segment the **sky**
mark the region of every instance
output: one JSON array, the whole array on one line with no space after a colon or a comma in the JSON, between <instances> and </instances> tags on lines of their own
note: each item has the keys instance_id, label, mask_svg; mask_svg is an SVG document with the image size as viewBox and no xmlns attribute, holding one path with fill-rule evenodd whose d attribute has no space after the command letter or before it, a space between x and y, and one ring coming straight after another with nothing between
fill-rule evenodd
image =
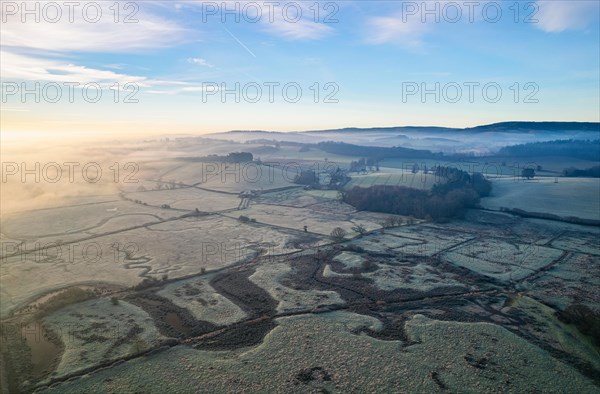
<instances>
[{"instance_id":1,"label":"sky","mask_svg":"<svg viewBox=\"0 0 600 394\"><path fill-rule=\"evenodd\" d=\"M2 90L0 125L3 136L60 135L64 133L87 135L201 134L233 130L299 131L335 128L419 125L466 127L502 121L600 121L600 37L598 1L287 1L137 1L15 2L2 0L1 49L0 58Z\"/></svg>"}]
</instances>

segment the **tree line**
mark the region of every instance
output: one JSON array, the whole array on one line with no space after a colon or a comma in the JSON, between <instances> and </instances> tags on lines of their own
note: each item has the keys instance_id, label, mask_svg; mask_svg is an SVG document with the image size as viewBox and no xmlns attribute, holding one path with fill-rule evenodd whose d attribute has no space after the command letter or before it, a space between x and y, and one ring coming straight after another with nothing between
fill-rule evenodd
<instances>
[{"instance_id":1,"label":"tree line","mask_svg":"<svg viewBox=\"0 0 600 394\"><path fill-rule=\"evenodd\" d=\"M592 140L576 140L571 139L567 140L560 140L540 142L535 142L523 144L504 147L499 150L497 154L499 156L532 157L533 156L555 156L572 157L589 160L600 161L600 139Z\"/></svg>"},{"instance_id":2,"label":"tree line","mask_svg":"<svg viewBox=\"0 0 600 394\"><path fill-rule=\"evenodd\" d=\"M595 166L585 169L578 169L573 167L565 168L563 171L563 175L566 177L587 177L600 178L600 166Z\"/></svg>"}]
</instances>

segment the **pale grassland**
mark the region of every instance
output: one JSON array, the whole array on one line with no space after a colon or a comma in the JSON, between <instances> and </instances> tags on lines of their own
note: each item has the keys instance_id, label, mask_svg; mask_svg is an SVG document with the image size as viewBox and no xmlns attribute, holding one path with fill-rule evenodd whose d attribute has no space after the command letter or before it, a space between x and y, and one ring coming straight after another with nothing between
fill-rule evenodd
<instances>
[{"instance_id":1,"label":"pale grassland","mask_svg":"<svg viewBox=\"0 0 600 394\"><path fill-rule=\"evenodd\" d=\"M116 201L93 204L72 206L68 207L2 215L2 233L6 236L14 239L25 240L32 242L38 241L45 244L61 240L66 241L81 238L85 236L84 232L99 233L117 230L147 223L155 222L175 216L181 213L141 205L125 201Z\"/></svg>"},{"instance_id":2,"label":"pale grassland","mask_svg":"<svg viewBox=\"0 0 600 394\"><path fill-rule=\"evenodd\" d=\"M330 201L312 205L306 208L297 208L275 205L251 204L249 208L239 211L232 211L224 214L229 217L237 218L241 215L247 216L259 222L300 231L306 226L308 232L329 236L334 228L339 227L346 231L349 238L358 234L352 229L358 224L363 225L368 232L382 227L381 222L392 215L381 214L366 212L356 212L351 206L335 201Z\"/></svg>"},{"instance_id":3,"label":"pale grassland","mask_svg":"<svg viewBox=\"0 0 600 394\"><path fill-rule=\"evenodd\" d=\"M334 200L336 200L338 196L338 192L333 190L305 190L301 187L277 192L263 193L258 200L258 202L266 204L274 204L299 208L307 207L319 203Z\"/></svg>"},{"instance_id":4,"label":"pale grassland","mask_svg":"<svg viewBox=\"0 0 600 394\"><path fill-rule=\"evenodd\" d=\"M558 309L565 310L569 305L576 304L584 304L591 308L600 312L600 294L597 290L600 286L600 257L596 255L588 255L579 253L575 253L570 257L543 274L533 282L526 282L522 284L520 290L525 290L543 302Z\"/></svg>"},{"instance_id":5,"label":"pale grassland","mask_svg":"<svg viewBox=\"0 0 600 394\"><path fill-rule=\"evenodd\" d=\"M591 342L589 338L580 333L574 325L561 322L556 316L555 310L527 296L517 296L509 307L528 316L528 324L530 330L535 332L538 336L546 342L551 344L556 349L564 351L590 363L595 369L600 370L600 359L598 351Z\"/></svg>"},{"instance_id":6,"label":"pale grassland","mask_svg":"<svg viewBox=\"0 0 600 394\"><path fill-rule=\"evenodd\" d=\"M159 279L166 274L170 278L182 277L198 273L203 269L210 270L220 268L250 259L258 255L272 255L293 252L299 250L290 246L296 236L263 226L257 226L222 217L204 217L184 219L99 237L79 244L63 245L59 257L53 248L46 253L53 258L42 258L32 253L5 259L0 266L0 279L2 286L0 293L2 315L6 314L9 310L31 298L48 291L81 283L104 283L128 286L137 285L145 276Z\"/></svg>"},{"instance_id":7,"label":"pale grassland","mask_svg":"<svg viewBox=\"0 0 600 394\"><path fill-rule=\"evenodd\" d=\"M191 187L184 187L171 190L156 190L141 192L130 193L125 196L128 198L141 201L149 205L158 206L166 204L172 208L189 210L191 211L197 209L204 212L213 212L237 208L240 202L240 198L238 196L212 192L207 191Z\"/></svg>"},{"instance_id":8,"label":"pale grassland","mask_svg":"<svg viewBox=\"0 0 600 394\"><path fill-rule=\"evenodd\" d=\"M188 310L196 319L210 322L216 325L228 325L243 320L248 315L235 304L225 297L216 292L209 283L213 275L208 275L200 278L193 278L169 284L162 289L157 294L170 300L177 305Z\"/></svg>"},{"instance_id":9,"label":"pale grassland","mask_svg":"<svg viewBox=\"0 0 600 394\"><path fill-rule=\"evenodd\" d=\"M333 260L337 261L343 264L346 269L356 268L360 268L365 260L364 257L357 253L345 251L339 254L340 255L335 256Z\"/></svg>"},{"instance_id":10,"label":"pale grassland","mask_svg":"<svg viewBox=\"0 0 600 394\"><path fill-rule=\"evenodd\" d=\"M250 208L240 211L236 211L225 214L230 217L236 218L240 215L244 215L257 220L258 222L301 231L306 225L309 232L328 236L334 228L341 227L349 233L354 225L349 221L347 215L334 212L320 214L316 215L314 210L307 208L296 208L268 205L251 204Z\"/></svg>"},{"instance_id":11,"label":"pale grassland","mask_svg":"<svg viewBox=\"0 0 600 394\"><path fill-rule=\"evenodd\" d=\"M350 189L354 187L359 187L366 188L378 185L393 186L399 186L423 190L430 190L434 185L440 181L440 177L430 173L426 174L420 171L416 173L413 173L409 171L402 171L398 173L395 171L388 173L372 173L364 175L352 175L351 180L345 187L346 189Z\"/></svg>"},{"instance_id":12,"label":"pale grassland","mask_svg":"<svg viewBox=\"0 0 600 394\"><path fill-rule=\"evenodd\" d=\"M600 256L600 232L590 230L590 232L578 232L568 233L560 237L552 242L552 246L565 250L575 251Z\"/></svg>"},{"instance_id":13,"label":"pale grassland","mask_svg":"<svg viewBox=\"0 0 600 394\"><path fill-rule=\"evenodd\" d=\"M367 231L370 231L381 228L384 222L390 218L394 218L402 220L403 225L407 223L408 218L402 216L376 212L360 211L351 215L352 222L364 226ZM415 223L420 223L420 220L415 220Z\"/></svg>"},{"instance_id":14,"label":"pale grassland","mask_svg":"<svg viewBox=\"0 0 600 394\"><path fill-rule=\"evenodd\" d=\"M406 246L402 247L397 251L407 254L422 256L430 256L439 253L460 243L475 238L477 234L471 233L466 233L454 231L453 225L445 225L438 228L434 228L427 226L406 226L384 230L389 234L408 239Z\"/></svg>"},{"instance_id":15,"label":"pale grassland","mask_svg":"<svg viewBox=\"0 0 600 394\"><path fill-rule=\"evenodd\" d=\"M151 317L140 308L121 300L115 305L107 298L99 298L63 308L44 319L47 328L58 334L65 347L59 366L52 376L56 377L90 367L102 362L119 358L149 349L158 345L165 337L158 332Z\"/></svg>"},{"instance_id":16,"label":"pale grassland","mask_svg":"<svg viewBox=\"0 0 600 394\"><path fill-rule=\"evenodd\" d=\"M162 181L169 181L182 182L188 185L197 185L203 188L232 193L238 193L245 190L267 190L290 186L294 186L293 180L297 172L295 167L285 167L280 166L274 167L252 163L213 163L191 162L182 164L162 177Z\"/></svg>"},{"instance_id":17,"label":"pale grassland","mask_svg":"<svg viewBox=\"0 0 600 394\"><path fill-rule=\"evenodd\" d=\"M352 241L352 245L360 247L367 251L379 253L399 253L399 250L404 250L404 247L411 245L422 245L423 241L399 237L385 233L383 234L371 234Z\"/></svg>"},{"instance_id":18,"label":"pale grassland","mask_svg":"<svg viewBox=\"0 0 600 394\"><path fill-rule=\"evenodd\" d=\"M283 312L312 309L320 305L340 305L345 303L339 295L339 294L333 291L307 290L298 290L290 288L281 284L281 280L293 270L287 262L270 262L261 265L256 268L256 272L252 274L249 278L253 283L266 290L273 298L279 302L277 309L278 312Z\"/></svg>"},{"instance_id":19,"label":"pale grassland","mask_svg":"<svg viewBox=\"0 0 600 394\"><path fill-rule=\"evenodd\" d=\"M77 249L77 257L71 261L66 257L49 261L38 260L34 254L19 256L3 260L0 266L0 314L3 318L13 309L44 293L77 284L105 283L126 286L133 286L141 281L141 269L127 269L123 264L125 253L117 253L116 258L110 245L100 245L105 246L103 256L96 259L96 255L90 255L87 259L82 256L81 249ZM115 263L116 259L122 263Z\"/></svg>"},{"instance_id":20,"label":"pale grassland","mask_svg":"<svg viewBox=\"0 0 600 394\"><path fill-rule=\"evenodd\" d=\"M492 196L481 199L481 203L485 208L498 210L502 207L521 209L525 211L547 213L565 217L572 216L587 219L600 220L600 178L559 178L556 184L552 176L547 178L538 178L528 181L519 180L514 178L493 179Z\"/></svg>"},{"instance_id":21,"label":"pale grassland","mask_svg":"<svg viewBox=\"0 0 600 394\"><path fill-rule=\"evenodd\" d=\"M86 195L62 196L56 197L56 199L49 199L40 204L27 203L24 196L20 196L21 200L21 204L15 204L14 211L10 206L2 206L2 216L7 215L39 212L45 210L63 208L75 206L87 205L108 202L113 202L121 200L118 194L118 190L115 189L113 193ZM0 197L3 194L0 190ZM64 185L60 187L64 189Z\"/></svg>"},{"instance_id":22,"label":"pale grassland","mask_svg":"<svg viewBox=\"0 0 600 394\"><path fill-rule=\"evenodd\" d=\"M277 319L278 326L268 334L261 345L232 352L199 351L183 347L177 347L152 356L127 362L106 370L55 386L44 392L62 392L138 391L150 393L169 392L207 391L218 393L234 392L285 392L302 393L323 390L342 393L353 392L436 392L441 390L431 374L451 392L497 393L500 386L506 392L527 392L533 387L542 392L555 393L567 392L596 393L598 388L574 369L553 358L545 351L531 344L500 326L484 323L460 323L432 320L418 314L406 322L406 332L412 343L408 345L398 341L381 341L363 334L352 334L361 328L379 329L380 324L377 319L347 312L334 312L320 315L305 315ZM313 380L306 383L298 379L299 373L318 367ZM325 372L330 379L323 379ZM484 368L475 367L476 362Z\"/></svg>"},{"instance_id":23,"label":"pale grassland","mask_svg":"<svg viewBox=\"0 0 600 394\"><path fill-rule=\"evenodd\" d=\"M464 267L480 274L504 281L519 280L548 265L561 256L563 251L534 244L509 243L501 240L491 239L489 240L479 240L467 243L443 254L444 259L456 265Z\"/></svg>"}]
</instances>

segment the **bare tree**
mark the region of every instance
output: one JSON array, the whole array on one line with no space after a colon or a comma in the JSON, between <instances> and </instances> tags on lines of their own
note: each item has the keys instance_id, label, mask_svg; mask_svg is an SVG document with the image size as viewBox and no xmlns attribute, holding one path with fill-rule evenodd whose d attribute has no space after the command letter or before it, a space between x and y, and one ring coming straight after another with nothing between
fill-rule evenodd
<instances>
[{"instance_id":1,"label":"bare tree","mask_svg":"<svg viewBox=\"0 0 600 394\"><path fill-rule=\"evenodd\" d=\"M352 226L352 230L360 234L360 235L364 235L367 231L365 227L363 225L359 224L353 227Z\"/></svg>"},{"instance_id":2,"label":"bare tree","mask_svg":"<svg viewBox=\"0 0 600 394\"><path fill-rule=\"evenodd\" d=\"M339 227L337 227L333 229L330 235L330 236L334 241L339 242L343 241L346 235L346 230L343 229Z\"/></svg>"}]
</instances>

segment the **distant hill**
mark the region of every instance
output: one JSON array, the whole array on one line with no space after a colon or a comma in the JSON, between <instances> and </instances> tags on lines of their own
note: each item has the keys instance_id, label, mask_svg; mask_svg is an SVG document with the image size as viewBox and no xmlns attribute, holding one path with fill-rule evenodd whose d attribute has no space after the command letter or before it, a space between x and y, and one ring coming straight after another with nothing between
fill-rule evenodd
<instances>
[{"instance_id":1,"label":"distant hill","mask_svg":"<svg viewBox=\"0 0 600 394\"><path fill-rule=\"evenodd\" d=\"M520 133L530 131L563 131L600 132L600 122L543 122L521 121L510 121L477 126L468 128L456 128L433 126L405 126L383 127L361 128L346 128L317 130L297 131L292 133L353 133L376 132L391 132L396 133L409 131L416 132L420 131L433 132L467 132L471 133L486 132L516 132ZM255 133L278 134L281 132L272 131L250 130L245 131L241 130L233 130L224 134L249 133Z\"/></svg>"},{"instance_id":2,"label":"distant hill","mask_svg":"<svg viewBox=\"0 0 600 394\"><path fill-rule=\"evenodd\" d=\"M205 135L206 138L231 140L237 142L272 145L282 142L299 145L326 142L342 142L358 146L388 147L387 148L399 147L416 150L425 150L435 153L443 153L447 155L473 155L477 156L492 155L503 147L528 143L561 140L595 140L600 138L600 122L531 122L511 121L465 128L414 126L380 127L366 128L345 128L335 129L281 132L265 131L234 131Z\"/></svg>"},{"instance_id":3,"label":"distant hill","mask_svg":"<svg viewBox=\"0 0 600 394\"><path fill-rule=\"evenodd\" d=\"M478 126L471 128L465 128L464 131L485 132L493 131L496 132L507 132L516 131L521 132L530 130L533 131L588 131L592 132L595 131L600 132L600 123L596 122L516 122L504 122Z\"/></svg>"}]
</instances>

